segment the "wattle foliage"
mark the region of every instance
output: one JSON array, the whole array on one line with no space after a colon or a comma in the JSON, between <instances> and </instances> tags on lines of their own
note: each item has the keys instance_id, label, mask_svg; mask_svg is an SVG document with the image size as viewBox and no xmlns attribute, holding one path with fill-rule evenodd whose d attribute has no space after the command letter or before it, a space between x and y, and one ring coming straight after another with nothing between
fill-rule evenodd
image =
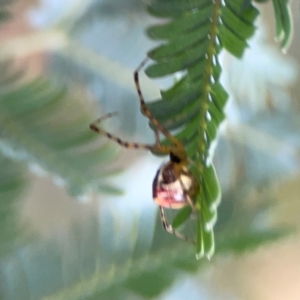
<instances>
[{"instance_id":1,"label":"wattle foliage","mask_svg":"<svg viewBox=\"0 0 300 300\"><path fill-rule=\"evenodd\" d=\"M199 213L197 229L197 245L196 254L199 259L204 255L211 257L214 251L213 227L217 217L217 207L221 196L219 184L211 161L212 151L212 146L217 137L219 126L225 118L224 110L228 96L220 82L221 68L218 57L223 47L237 57L242 56L245 49L248 45L247 41L253 34L255 30L254 22L258 14L258 10L249 3L245 6L245 0L226 0L223 5L221 0L175 0L152 0L148 7L148 11L156 17L171 19L166 23L149 28L147 32L152 39L165 41L162 45L148 52L148 56L155 62L146 69L146 74L152 78L156 78L180 72L181 79L167 90L161 92L161 98L148 104L149 109L162 124L170 130L176 130L176 137L184 143L189 157L194 163L193 171L199 179L201 188L196 200L196 204ZM186 211L179 213L176 219L176 227L186 220Z\"/></svg>"}]
</instances>

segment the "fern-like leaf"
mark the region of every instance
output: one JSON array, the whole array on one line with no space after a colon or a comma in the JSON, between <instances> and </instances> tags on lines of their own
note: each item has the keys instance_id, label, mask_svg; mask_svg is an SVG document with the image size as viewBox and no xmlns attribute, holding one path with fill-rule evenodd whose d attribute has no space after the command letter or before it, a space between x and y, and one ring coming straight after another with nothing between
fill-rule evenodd
<instances>
[{"instance_id":1,"label":"fern-like leaf","mask_svg":"<svg viewBox=\"0 0 300 300\"><path fill-rule=\"evenodd\" d=\"M197 242L196 254L199 258L205 255L209 257L213 254L214 249L213 226L216 220L217 208L220 198L220 189L213 165L211 163L212 147L217 137L219 126L225 117L224 110L228 96L220 82L221 67L219 63L218 56L223 47L237 57L241 57L247 45L247 39L252 36L255 30L254 21L258 14L257 9L243 0L227 0L222 4L222 0L194 0L190 1L180 0L152 0L147 8L152 15L171 19L168 23L154 26L148 29L148 35L154 40L165 40L164 44L150 51L147 55L156 62L146 69L146 73L150 78L155 78L181 72L182 78L167 90L161 92L162 98L149 104L149 109L162 124L170 130L177 130L177 138L183 142L186 148L188 156L194 161L197 167L193 170L199 179L201 188L196 200L199 210Z\"/></svg>"}]
</instances>

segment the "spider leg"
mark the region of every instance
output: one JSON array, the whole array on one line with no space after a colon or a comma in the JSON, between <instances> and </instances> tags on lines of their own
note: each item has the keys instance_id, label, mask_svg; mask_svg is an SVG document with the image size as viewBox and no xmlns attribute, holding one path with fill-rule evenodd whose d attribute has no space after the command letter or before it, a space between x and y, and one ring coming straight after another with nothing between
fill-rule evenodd
<instances>
[{"instance_id":1,"label":"spider leg","mask_svg":"<svg viewBox=\"0 0 300 300\"><path fill-rule=\"evenodd\" d=\"M149 118L149 120L153 123L157 130L158 130L177 146L182 147L181 143L163 126L158 122L158 121L152 114L147 107L143 96L141 90L139 80L139 73L146 63L147 63L149 59L147 56L142 62L135 71L134 74L134 79L136 87L137 92L140 100L141 109L145 116Z\"/></svg>"},{"instance_id":2,"label":"spider leg","mask_svg":"<svg viewBox=\"0 0 300 300\"><path fill-rule=\"evenodd\" d=\"M196 208L188 193L188 190L186 190L183 183L181 178L179 178L180 183L185 197L185 200L186 198L188 203L191 207L193 212L196 212ZM182 171L183 174L190 175L186 172Z\"/></svg>"},{"instance_id":3,"label":"spider leg","mask_svg":"<svg viewBox=\"0 0 300 300\"><path fill-rule=\"evenodd\" d=\"M159 145L157 146L162 147L160 143L159 134L158 130L155 129L154 133L155 135L155 139L156 145Z\"/></svg>"},{"instance_id":4,"label":"spider leg","mask_svg":"<svg viewBox=\"0 0 300 300\"><path fill-rule=\"evenodd\" d=\"M195 161L189 158L188 159L189 164L190 164L197 168L197 165Z\"/></svg>"},{"instance_id":5,"label":"spider leg","mask_svg":"<svg viewBox=\"0 0 300 300\"><path fill-rule=\"evenodd\" d=\"M170 225L168 224L164 210L164 208L160 206L159 205L161 217L161 221L164 229L169 233L174 235L179 238L193 244L195 244L195 241L189 238L177 231Z\"/></svg>"},{"instance_id":6,"label":"spider leg","mask_svg":"<svg viewBox=\"0 0 300 300\"><path fill-rule=\"evenodd\" d=\"M197 211L195 206L191 199L189 198L191 197L187 197L187 200L192 209L192 212L195 213Z\"/></svg>"},{"instance_id":7,"label":"spider leg","mask_svg":"<svg viewBox=\"0 0 300 300\"><path fill-rule=\"evenodd\" d=\"M105 136L110 139L116 142L121 146L126 148L135 149L146 149L152 151L157 151L163 154L167 154L170 152L169 147L163 146L162 147L158 141L157 143L157 140L155 145L150 145L146 144L129 142L125 141L110 133L98 127L97 124L98 124L107 119L116 115L118 113L114 112L113 113L109 113L99 118L92 123L90 125L90 129L100 134Z\"/></svg>"},{"instance_id":8,"label":"spider leg","mask_svg":"<svg viewBox=\"0 0 300 300\"><path fill-rule=\"evenodd\" d=\"M118 115L118 112L110 112L112 113L108 113L95 120L92 124L97 124L103 122L105 120Z\"/></svg>"}]
</instances>

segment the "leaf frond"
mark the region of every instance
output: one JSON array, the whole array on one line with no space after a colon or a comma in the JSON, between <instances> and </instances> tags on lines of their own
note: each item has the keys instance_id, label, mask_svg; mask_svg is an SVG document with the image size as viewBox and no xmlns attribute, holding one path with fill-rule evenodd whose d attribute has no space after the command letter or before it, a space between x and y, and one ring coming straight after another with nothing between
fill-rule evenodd
<instances>
[{"instance_id":1,"label":"leaf frond","mask_svg":"<svg viewBox=\"0 0 300 300\"><path fill-rule=\"evenodd\" d=\"M169 130L176 130L176 136L185 145L189 158L194 161L197 167L192 169L199 181L201 189L196 199L199 215L196 253L198 258L204 255L210 257L214 251L213 227L217 217L217 207L220 201L221 193L217 177L214 168L211 163L212 155L211 149L217 138L220 125L225 118L224 110L228 96L220 81L221 68L218 57L222 47L237 57L241 57L248 46L247 41L255 32L254 22L258 14L258 10L250 3L245 4L243 0L210 1L202 0L185 1L151 0L148 6L148 10L152 15L170 19L167 23L150 27L147 31L149 37L158 40L163 40L164 44L148 52L148 56L155 62L144 71L149 77L156 78L177 73L182 75L181 79L168 89L161 92L161 99L149 103L148 107L157 119Z\"/></svg>"}]
</instances>

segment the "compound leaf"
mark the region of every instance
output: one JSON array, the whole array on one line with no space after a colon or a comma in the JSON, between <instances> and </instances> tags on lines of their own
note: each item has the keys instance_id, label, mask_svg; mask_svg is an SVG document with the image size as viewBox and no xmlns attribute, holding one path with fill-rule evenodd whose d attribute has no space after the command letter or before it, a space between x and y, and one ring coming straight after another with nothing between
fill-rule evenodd
<instances>
[{"instance_id":1,"label":"compound leaf","mask_svg":"<svg viewBox=\"0 0 300 300\"><path fill-rule=\"evenodd\" d=\"M241 57L248 46L247 40L255 33L254 22L259 12L249 1L239 0L214 1L202 0L184 1L186 0L167 1L151 0L148 6L148 11L157 17L168 17L169 21L162 25L155 25L147 30L148 36L156 40L164 40L164 44L148 52L148 56L155 62L144 71L149 77L155 78L173 74L177 72L183 73L181 79L168 89L161 92L161 99L149 103L148 107L157 119L168 129L177 131L176 136L185 145L188 156L198 166L191 168L200 184L200 191L196 198L196 205L199 210L197 225L197 239L196 254L198 258L205 255L211 257L214 251L213 226L217 217L216 209L220 201L221 194L218 180L211 162L211 147L218 136L219 126L225 118L224 109L227 101L228 95L220 82L221 67L218 58L220 52L223 47L237 57ZM183 219L187 216L181 211L175 220L175 225L181 225ZM162 144L169 144L167 140Z\"/></svg>"}]
</instances>

